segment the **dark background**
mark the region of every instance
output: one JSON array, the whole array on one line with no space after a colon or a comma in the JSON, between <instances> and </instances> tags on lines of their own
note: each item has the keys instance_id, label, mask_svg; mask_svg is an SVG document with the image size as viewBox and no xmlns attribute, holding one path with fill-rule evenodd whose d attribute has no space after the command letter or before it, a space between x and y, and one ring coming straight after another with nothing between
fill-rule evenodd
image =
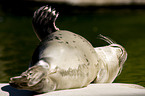
<instances>
[{"instance_id":1,"label":"dark background","mask_svg":"<svg viewBox=\"0 0 145 96\"><path fill-rule=\"evenodd\" d=\"M0 74L0 83L8 82L10 77L14 76L19 75L28 68L29 63L34 50L39 43L39 41L33 32L32 23L33 12L40 7L46 5L52 6L54 8L59 12L59 16L56 22L57 27L61 29L68 30L81 35L91 42L94 47L99 47L108 44L96 38L98 34L101 34L110 37L118 43L125 47L128 53L128 59L124 65L122 73L117 78L114 82L121 83L133 83L145 86L145 9L144 4L117 5L113 5L91 6L81 6L77 5L77 6L69 4L63 3L40 2L30 1L25 0L13 1L14 0L8 1L0 1L0 69L1 67Z\"/></svg>"}]
</instances>

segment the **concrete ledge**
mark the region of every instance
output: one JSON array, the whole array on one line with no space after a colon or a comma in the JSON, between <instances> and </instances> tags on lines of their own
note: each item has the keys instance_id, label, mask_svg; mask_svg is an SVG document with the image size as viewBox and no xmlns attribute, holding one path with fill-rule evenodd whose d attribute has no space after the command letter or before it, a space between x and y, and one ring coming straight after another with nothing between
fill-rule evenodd
<instances>
[{"instance_id":1,"label":"concrete ledge","mask_svg":"<svg viewBox=\"0 0 145 96\"><path fill-rule=\"evenodd\" d=\"M0 91L0 96L145 96L145 88L141 86L133 84L114 83L108 84L91 84L88 86L83 88L75 89L62 90L50 92L43 94L38 94L34 92L23 90L18 90L14 88L13 88L7 83L0 83L1 90Z\"/></svg>"},{"instance_id":2,"label":"concrete ledge","mask_svg":"<svg viewBox=\"0 0 145 96\"><path fill-rule=\"evenodd\" d=\"M62 3L66 3L74 5L100 5L98 6L103 5L126 5L137 4L141 4L139 5L144 4L145 4L145 1L143 0L34 0L32 1L43 2L47 2Z\"/></svg>"}]
</instances>

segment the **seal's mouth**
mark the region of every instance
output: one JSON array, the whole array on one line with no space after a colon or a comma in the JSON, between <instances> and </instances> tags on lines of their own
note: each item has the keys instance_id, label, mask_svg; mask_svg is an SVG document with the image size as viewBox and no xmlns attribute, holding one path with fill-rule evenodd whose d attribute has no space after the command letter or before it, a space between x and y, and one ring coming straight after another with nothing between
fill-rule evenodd
<instances>
[{"instance_id":1,"label":"seal's mouth","mask_svg":"<svg viewBox=\"0 0 145 96\"><path fill-rule=\"evenodd\" d=\"M13 88L18 88L19 86L15 83L13 83L9 82L10 86L15 87Z\"/></svg>"}]
</instances>

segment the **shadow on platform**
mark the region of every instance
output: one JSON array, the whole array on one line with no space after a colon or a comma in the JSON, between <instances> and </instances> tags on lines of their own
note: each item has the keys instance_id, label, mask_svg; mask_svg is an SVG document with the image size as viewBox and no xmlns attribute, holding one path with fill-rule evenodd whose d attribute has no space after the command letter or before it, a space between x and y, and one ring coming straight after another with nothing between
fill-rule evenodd
<instances>
[{"instance_id":1,"label":"shadow on platform","mask_svg":"<svg viewBox=\"0 0 145 96\"><path fill-rule=\"evenodd\" d=\"M23 90L19 90L14 88L9 85L5 85L7 86L3 86L1 89L1 90L9 93L9 96L31 96L39 94L38 93L31 91Z\"/></svg>"}]
</instances>

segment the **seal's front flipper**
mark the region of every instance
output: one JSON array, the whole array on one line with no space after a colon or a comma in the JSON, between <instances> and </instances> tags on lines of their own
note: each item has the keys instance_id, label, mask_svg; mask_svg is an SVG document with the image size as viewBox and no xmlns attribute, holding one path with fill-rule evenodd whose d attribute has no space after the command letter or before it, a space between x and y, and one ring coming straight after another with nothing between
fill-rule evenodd
<instances>
[{"instance_id":1,"label":"seal's front flipper","mask_svg":"<svg viewBox=\"0 0 145 96\"><path fill-rule=\"evenodd\" d=\"M56 31L60 29L55 26L55 22L59 14L57 11L57 14L55 9L51 9L51 7L46 6L42 6L42 7L35 11L34 14L33 19L32 21L35 32L37 36L40 40L40 41L42 40L51 33Z\"/></svg>"}]
</instances>

